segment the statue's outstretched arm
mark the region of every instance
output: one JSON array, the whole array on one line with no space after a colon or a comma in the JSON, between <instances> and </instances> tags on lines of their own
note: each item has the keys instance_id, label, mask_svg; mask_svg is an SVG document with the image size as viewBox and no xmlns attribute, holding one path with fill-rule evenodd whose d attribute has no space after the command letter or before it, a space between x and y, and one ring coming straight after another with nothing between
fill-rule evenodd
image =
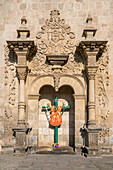
<instances>
[{"instance_id":1,"label":"statue's outstretched arm","mask_svg":"<svg viewBox=\"0 0 113 170\"><path fill-rule=\"evenodd\" d=\"M61 114L62 116L63 114L65 110L65 109L69 109L71 107L69 106L63 106L62 108L63 110Z\"/></svg>"},{"instance_id":2,"label":"statue's outstretched arm","mask_svg":"<svg viewBox=\"0 0 113 170\"><path fill-rule=\"evenodd\" d=\"M42 109L51 109L51 107L49 106L42 106Z\"/></svg>"}]
</instances>

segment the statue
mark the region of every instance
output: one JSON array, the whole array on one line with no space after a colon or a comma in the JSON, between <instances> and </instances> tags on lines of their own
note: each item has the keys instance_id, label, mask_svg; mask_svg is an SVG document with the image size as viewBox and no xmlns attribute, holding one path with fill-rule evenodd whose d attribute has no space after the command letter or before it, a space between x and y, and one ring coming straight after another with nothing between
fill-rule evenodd
<instances>
[{"instance_id":1,"label":"statue","mask_svg":"<svg viewBox=\"0 0 113 170\"><path fill-rule=\"evenodd\" d=\"M55 127L55 143L54 145L57 149L59 145L58 142L58 126L62 124L62 116L65 110L65 109L69 109L71 107L69 106L58 106L58 97L55 97L55 106L50 106L52 107L48 106L43 106L42 109L46 109L51 110L50 124Z\"/></svg>"}]
</instances>

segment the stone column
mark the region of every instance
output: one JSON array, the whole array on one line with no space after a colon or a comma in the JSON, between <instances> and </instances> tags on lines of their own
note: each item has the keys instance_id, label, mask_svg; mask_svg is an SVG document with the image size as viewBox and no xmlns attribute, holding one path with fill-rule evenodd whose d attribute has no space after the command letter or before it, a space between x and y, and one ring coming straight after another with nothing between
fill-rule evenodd
<instances>
[{"instance_id":1,"label":"stone column","mask_svg":"<svg viewBox=\"0 0 113 170\"><path fill-rule=\"evenodd\" d=\"M14 133L16 138L16 145L14 149L15 152L25 152L27 145L26 138L27 140L27 135L28 131L32 128L29 128L27 123L26 120L26 113L25 92L25 85L28 68L27 63L27 59L28 61L30 57L36 53L36 46L34 45L34 41L29 39L30 37L30 31L27 27L27 21L25 17L22 17L21 22L21 26L18 30L17 28L17 36L18 38L14 41L7 41L8 46L11 52L15 54L16 57L17 55L17 64L18 64L16 68L17 70L19 82L19 95L18 112L18 119L17 126L13 128Z\"/></svg>"},{"instance_id":2,"label":"stone column","mask_svg":"<svg viewBox=\"0 0 113 170\"><path fill-rule=\"evenodd\" d=\"M18 116L18 124L25 124L26 123L26 119L25 106L26 108L25 99L25 81L27 73L27 66L17 66L16 69L17 67L18 76L20 84L18 85L20 85L19 88L19 99L18 110L19 108L18 113L19 111Z\"/></svg>"},{"instance_id":3,"label":"stone column","mask_svg":"<svg viewBox=\"0 0 113 170\"><path fill-rule=\"evenodd\" d=\"M88 128L90 125L90 127L95 125L96 124L95 119L95 77L97 69L97 66L90 66L88 67L87 68L88 82L89 87L88 92L88 96L89 100L88 105Z\"/></svg>"},{"instance_id":4,"label":"stone column","mask_svg":"<svg viewBox=\"0 0 113 170\"><path fill-rule=\"evenodd\" d=\"M96 65L96 58L98 51L98 47L97 49L95 45L94 44L92 49L92 46L89 46L91 47L86 49L87 59L87 65L86 69L88 81L88 111L87 124L87 128L84 130L86 131L85 136L85 145L89 147L89 154L96 154L100 153L98 151L98 136L99 132L101 129L97 127L96 123L96 119L95 114L96 113L95 108L95 78L98 67Z\"/></svg>"},{"instance_id":5,"label":"stone column","mask_svg":"<svg viewBox=\"0 0 113 170\"><path fill-rule=\"evenodd\" d=\"M85 40L80 42L78 49L79 49L80 53L82 53L86 59L86 69L88 81L88 115L85 127L83 130L85 131L85 145L88 146L89 152L89 154L98 154L99 149L98 142L98 135L101 128L98 128L96 123L95 116L95 78L96 72L98 68L97 65L97 61L104 51L106 46L107 41L99 41L95 39L95 36L97 29L93 27L92 20L93 22L93 18L89 15L86 22L87 23L85 28L83 32L83 36L85 37Z\"/></svg>"}]
</instances>

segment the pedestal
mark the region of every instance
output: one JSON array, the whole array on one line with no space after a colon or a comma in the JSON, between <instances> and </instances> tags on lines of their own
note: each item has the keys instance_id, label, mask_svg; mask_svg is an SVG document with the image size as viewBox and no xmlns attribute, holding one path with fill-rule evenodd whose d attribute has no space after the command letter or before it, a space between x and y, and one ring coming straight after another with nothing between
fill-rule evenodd
<instances>
[{"instance_id":1,"label":"pedestal","mask_svg":"<svg viewBox=\"0 0 113 170\"><path fill-rule=\"evenodd\" d=\"M18 154L22 153L21 154L26 152L28 144L27 137L27 135L30 129L28 128L30 127L25 126L17 125L17 127L13 128L14 134L16 138L16 143L14 149L14 153Z\"/></svg>"},{"instance_id":2,"label":"pedestal","mask_svg":"<svg viewBox=\"0 0 113 170\"><path fill-rule=\"evenodd\" d=\"M88 155L94 155L92 156L99 155L100 155L100 146L98 144L98 140L99 132L103 129L99 128L90 128L92 129L88 128L85 128L85 146L89 148L87 148L88 151Z\"/></svg>"}]
</instances>

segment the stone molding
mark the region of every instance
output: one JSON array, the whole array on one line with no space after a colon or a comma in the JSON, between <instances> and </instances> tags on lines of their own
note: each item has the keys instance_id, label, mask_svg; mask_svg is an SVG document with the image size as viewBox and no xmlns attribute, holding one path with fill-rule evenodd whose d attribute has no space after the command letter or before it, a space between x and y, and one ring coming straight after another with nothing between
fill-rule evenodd
<instances>
[{"instance_id":1,"label":"stone molding","mask_svg":"<svg viewBox=\"0 0 113 170\"><path fill-rule=\"evenodd\" d=\"M78 99L85 99L85 95L79 95L73 94L73 96L75 100Z\"/></svg>"},{"instance_id":2,"label":"stone molding","mask_svg":"<svg viewBox=\"0 0 113 170\"><path fill-rule=\"evenodd\" d=\"M95 103L93 102L88 102L88 109L95 109Z\"/></svg>"},{"instance_id":3,"label":"stone molding","mask_svg":"<svg viewBox=\"0 0 113 170\"><path fill-rule=\"evenodd\" d=\"M40 96L40 94L34 95L30 95L29 93L28 98L30 100L39 100Z\"/></svg>"},{"instance_id":4,"label":"stone molding","mask_svg":"<svg viewBox=\"0 0 113 170\"><path fill-rule=\"evenodd\" d=\"M18 104L19 110L20 108L25 109L26 105L25 102L19 102Z\"/></svg>"},{"instance_id":5,"label":"stone molding","mask_svg":"<svg viewBox=\"0 0 113 170\"><path fill-rule=\"evenodd\" d=\"M18 54L22 55L22 53L26 53L26 59L28 59L37 52L35 51L37 50L35 45L34 44L34 40L18 40L16 41L7 41L8 47L10 51L18 55Z\"/></svg>"}]
</instances>

